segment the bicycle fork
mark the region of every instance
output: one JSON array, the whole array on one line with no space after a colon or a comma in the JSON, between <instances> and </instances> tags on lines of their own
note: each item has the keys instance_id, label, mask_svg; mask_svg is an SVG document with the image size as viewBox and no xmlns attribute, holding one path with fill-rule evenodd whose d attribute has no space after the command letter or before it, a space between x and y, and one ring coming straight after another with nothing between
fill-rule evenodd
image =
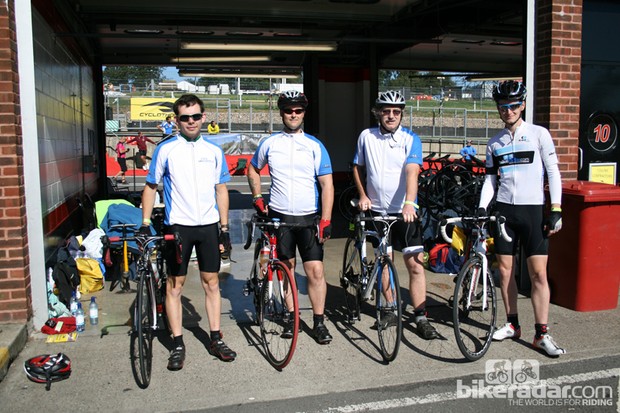
<instances>
[{"instance_id":1,"label":"bicycle fork","mask_svg":"<svg viewBox=\"0 0 620 413\"><path fill-rule=\"evenodd\" d=\"M466 301L467 308L471 308L473 300L477 298L476 296L477 286L480 280L480 276L482 276L482 310L484 311L488 310L488 293L487 295L488 287L488 268L487 270L488 260L486 254L486 242L481 242L476 248L476 254L480 259L482 263L480 270L474 270L474 273L470 280L470 284L468 290L467 303Z\"/></svg>"}]
</instances>

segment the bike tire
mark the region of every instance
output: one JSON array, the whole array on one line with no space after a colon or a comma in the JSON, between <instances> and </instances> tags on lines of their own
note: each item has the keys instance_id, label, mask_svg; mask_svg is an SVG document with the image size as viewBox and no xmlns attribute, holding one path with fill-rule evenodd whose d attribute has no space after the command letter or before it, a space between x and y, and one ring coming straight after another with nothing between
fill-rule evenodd
<instances>
[{"instance_id":1,"label":"bike tire","mask_svg":"<svg viewBox=\"0 0 620 413\"><path fill-rule=\"evenodd\" d=\"M375 300L376 300L376 323L380 346L382 356L385 362L392 362L397 356L402 336L402 308L399 281L397 271L392 261L389 257L382 257L377 276ZM387 266L388 273L387 279L381 276Z\"/></svg>"},{"instance_id":2,"label":"bike tire","mask_svg":"<svg viewBox=\"0 0 620 413\"><path fill-rule=\"evenodd\" d=\"M362 264L360 252L357 246L357 240L354 238L348 238L345 244L343 259L343 266L340 275L340 284L343 290L345 299L347 321L353 323L357 320L361 320L360 306L361 300L361 290Z\"/></svg>"},{"instance_id":3,"label":"bike tire","mask_svg":"<svg viewBox=\"0 0 620 413\"><path fill-rule=\"evenodd\" d=\"M294 353L299 332L299 309L296 283L289 269L281 261L275 261L269 265L273 274L273 281L264 280L262 288L262 308L259 316L261 336L268 361L276 370L281 370L288 365ZM292 321L292 337L286 338L282 336L284 329ZM286 289L288 285L288 296ZM288 297L288 306L286 301Z\"/></svg>"},{"instance_id":4,"label":"bike tire","mask_svg":"<svg viewBox=\"0 0 620 413\"><path fill-rule=\"evenodd\" d=\"M254 257L249 279L251 291L253 292L253 302L255 310L255 316L254 321L256 325L260 325L260 316L262 309L262 291L263 279L259 277L258 257L263 244L263 240L259 238L255 243L254 253Z\"/></svg>"},{"instance_id":5,"label":"bike tire","mask_svg":"<svg viewBox=\"0 0 620 413\"><path fill-rule=\"evenodd\" d=\"M453 323L455 336L459 349L468 361L475 361L481 358L486 353L490 346L496 320L497 308L495 287L491 275L487 271L487 306L483 309L483 287L481 279L482 273L482 260L477 256L469 259L464 265L458 275L455 287L453 301ZM468 297L472 298L468 306Z\"/></svg>"},{"instance_id":6,"label":"bike tire","mask_svg":"<svg viewBox=\"0 0 620 413\"><path fill-rule=\"evenodd\" d=\"M351 200L359 197L359 195L356 186L352 185L344 189L340 195L338 199L338 207L340 214L344 217L347 222L351 222L354 216L357 211L356 207L351 205Z\"/></svg>"},{"instance_id":7,"label":"bike tire","mask_svg":"<svg viewBox=\"0 0 620 413\"><path fill-rule=\"evenodd\" d=\"M134 303L133 316L133 327L131 335L130 351L132 360L132 369L136 382L140 388L144 389L148 387L150 383L152 364L152 348L153 332L152 328L153 322L152 305L154 298L153 294L154 292L153 279L143 272L140 276L137 288L137 294Z\"/></svg>"}]
</instances>

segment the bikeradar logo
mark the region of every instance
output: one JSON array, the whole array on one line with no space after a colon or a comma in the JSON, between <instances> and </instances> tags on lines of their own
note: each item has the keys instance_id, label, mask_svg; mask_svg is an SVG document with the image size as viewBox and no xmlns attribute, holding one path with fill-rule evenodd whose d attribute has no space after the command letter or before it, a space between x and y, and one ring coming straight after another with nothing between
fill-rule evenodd
<instances>
[{"instance_id":1,"label":"bikeradar logo","mask_svg":"<svg viewBox=\"0 0 620 413\"><path fill-rule=\"evenodd\" d=\"M487 360L485 366L485 377L486 383L495 385L500 384L504 385L525 383L526 381L533 382L538 382L540 378L539 372L540 366L538 360L522 359L518 359L513 362L506 359L501 359L497 360Z\"/></svg>"},{"instance_id":2,"label":"bikeradar logo","mask_svg":"<svg viewBox=\"0 0 620 413\"><path fill-rule=\"evenodd\" d=\"M613 406L614 398L614 392L612 386L600 385L582 385L579 381L588 381L584 374L584 380L573 380L558 378L544 380L540 378L540 365L537 360L529 359L517 359L513 361L506 359L495 359L486 361L484 379L476 379L467 384L463 383L463 380L457 380L456 398L493 399L507 399L512 406Z\"/></svg>"}]
</instances>

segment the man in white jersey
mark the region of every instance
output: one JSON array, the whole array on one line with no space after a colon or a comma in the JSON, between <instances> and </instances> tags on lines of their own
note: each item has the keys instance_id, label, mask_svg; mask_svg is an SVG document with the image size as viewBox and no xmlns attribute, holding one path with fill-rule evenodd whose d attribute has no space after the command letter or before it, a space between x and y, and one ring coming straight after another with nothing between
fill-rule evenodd
<instances>
[{"instance_id":1,"label":"man in white jersey","mask_svg":"<svg viewBox=\"0 0 620 413\"><path fill-rule=\"evenodd\" d=\"M513 241L509 242L495 236L495 251L499 266L502 296L507 316L507 323L495 332L492 339L500 341L509 338L516 340L522 335L518 319L517 300L518 291L513 266L519 240L523 248L531 281L531 297L535 321L535 335L532 346L553 358L565 353L565 349L559 347L548 333L548 320L550 293L547 277L548 237L561 230L561 179L554 145L548 129L527 123L521 117L525 107L526 89L522 83L517 81L505 81L495 86L493 96L505 128L488 142L486 153L486 177L482 190L478 213L484 216L493 196L497 196L494 210L506 218L506 231ZM551 212L545 217L544 175L548 178L551 207Z\"/></svg>"},{"instance_id":2,"label":"man in white jersey","mask_svg":"<svg viewBox=\"0 0 620 413\"><path fill-rule=\"evenodd\" d=\"M417 333L423 338L429 340L440 337L426 317L426 281L423 260L422 228L418 218L419 208L417 203L418 177L422 161L422 145L419 136L400 125L406 101L398 91L388 91L380 95L376 101L373 112L379 123L377 127L370 128L363 131L358 138L357 149L353 162L353 175L360 197L358 208L363 211L370 211L374 213L395 215L402 213L405 222L398 222L392 227L391 242L394 249L402 251L405 264L409 274L409 287ZM366 173L366 182L362 181L362 167ZM390 314L386 314L385 320L389 321Z\"/></svg>"},{"instance_id":3,"label":"man in white jersey","mask_svg":"<svg viewBox=\"0 0 620 413\"><path fill-rule=\"evenodd\" d=\"M250 163L247 174L249 183L254 199L254 206L258 213L289 223L299 223L309 226L301 228L288 228L280 232L277 252L280 259L294 272L296 249L298 249L308 281L308 292L313 312L313 326L312 333L318 344L328 344L333 339L324 322L324 312L327 289L324 273L323 258L323 243L331 236L331 215L333 203L334 191L330 158L324 146L317 138L303 132L302 126L308 101L305 95L296 91L287 91L280 95L277 102L284 126L282 131L268 137L260 143ZM267 164L271 178L270 199L268 207L264 201L261 191L260 172ZM292 337L292 323L283 331L283 336ZM317 230L315 219L320 211L320 219ZM322 189L319 193L317 182Z\"/></svg>"},{"instance_id":4,"label":"man in white jersey","mask_svg":"<svg viewBox=\"0 0 620 413\"><path fill-rule=\"evenodd\" d=\"M175 344L169 355L168 370L182 370L185 357L185 348L182 332L182 308L181 297L192 249L196 250L202 286L205 292L205 305L209 323L211 343L210 350L212 354L224 361L233 361L237 355L222 340L220 329L221 301L218 276L221 250L230 251L230 238L228 232L228 221L229 199L226 184L230 179L223 151L201 134L201 128L206 118L203 102L196 95L188 94L182 96L174 103L173 108L180 133L160 143L155 149L142 197L143 221L148 227L159 182L163 180L163 196L165 207L165 232L180 234L182 242L182 261L179 265L173 257L167 257L169 271L166 295L166 313Z\"/></svg>"}]
</instances>

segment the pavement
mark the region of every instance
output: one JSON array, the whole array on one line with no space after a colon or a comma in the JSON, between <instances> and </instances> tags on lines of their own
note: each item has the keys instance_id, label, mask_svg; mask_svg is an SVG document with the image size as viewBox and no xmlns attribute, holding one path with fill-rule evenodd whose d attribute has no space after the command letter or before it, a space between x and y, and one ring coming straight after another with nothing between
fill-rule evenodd
<instances>
[{"instance_id":1,"label":"pavement","mask_svg":"<svg viewBox=\"0 0 620 413\"><path fill-rule=\"evenodd\" d=\"M109 281L105 289L95 293L100 310L99 325L88 325L75 342L46 343L47 336L20 325L0 325L0 411L37 411L44 397L46 410L67 409L70 405L72 411L179 411L251 404L305 396L367 389L371 391L381 385L422 385L426 382L483 373L486 359L536 359L541 367L620 354L620 308L594 312L578 312L552 304L550 311L550 333L568 353L558 358L550 358L532 349L530 345L534 333L532 308L528 297L519 295L519 306L523 335L520 340L493 343L484 358L475 362L467 362L461 354L454 339L450 309L446 303L454 287L452 275L427 272L429 318L441 335L441 339L426 341L418 336L411 324L412 308L409 304L405 310L403 339L396 360L388 365L382 361L372 317L366 314L353 326L345 322L343 293L338 280L345 238L339 235L327 242L325 249L325 264L328 287L326 311L328 327L335 338L330 345L318 345L309 335L312 317L305 276L299 263L296 270L303 328L291 363L281 373L272 368L266 360L260 341L260 332L252 321L253 306L251 297L243 297L242 290L252 263L251 251L242 249L246 229L242 224L248 219L252 210L231 210L232 241L234 246L231 265L222 268L220 275L222 298L221 324L225 342L238 353L238 359L230 363L221 362L208 353L208 322L204 305L204 293L200 284L196 264L191 264L184 292L184 335L188 354L184 369L176 373L165 369L171 340L162 333L155 339L151 384L147 389L141 390L133 379L129 356L129 336L130 310L135 294L109 290ZM28 381L22 367L25 360L36 355L63 352L71 358L73 369L70 379L53 384L50 392L44 391L46 386ZM403 261L397 253L396 262L405 301L409 303L408 284ZM504 323L505 315L498 289L498 324ZM90 300L90 295L83 295L81 299L85 304Z\"/></svg>"}]
</instances>

